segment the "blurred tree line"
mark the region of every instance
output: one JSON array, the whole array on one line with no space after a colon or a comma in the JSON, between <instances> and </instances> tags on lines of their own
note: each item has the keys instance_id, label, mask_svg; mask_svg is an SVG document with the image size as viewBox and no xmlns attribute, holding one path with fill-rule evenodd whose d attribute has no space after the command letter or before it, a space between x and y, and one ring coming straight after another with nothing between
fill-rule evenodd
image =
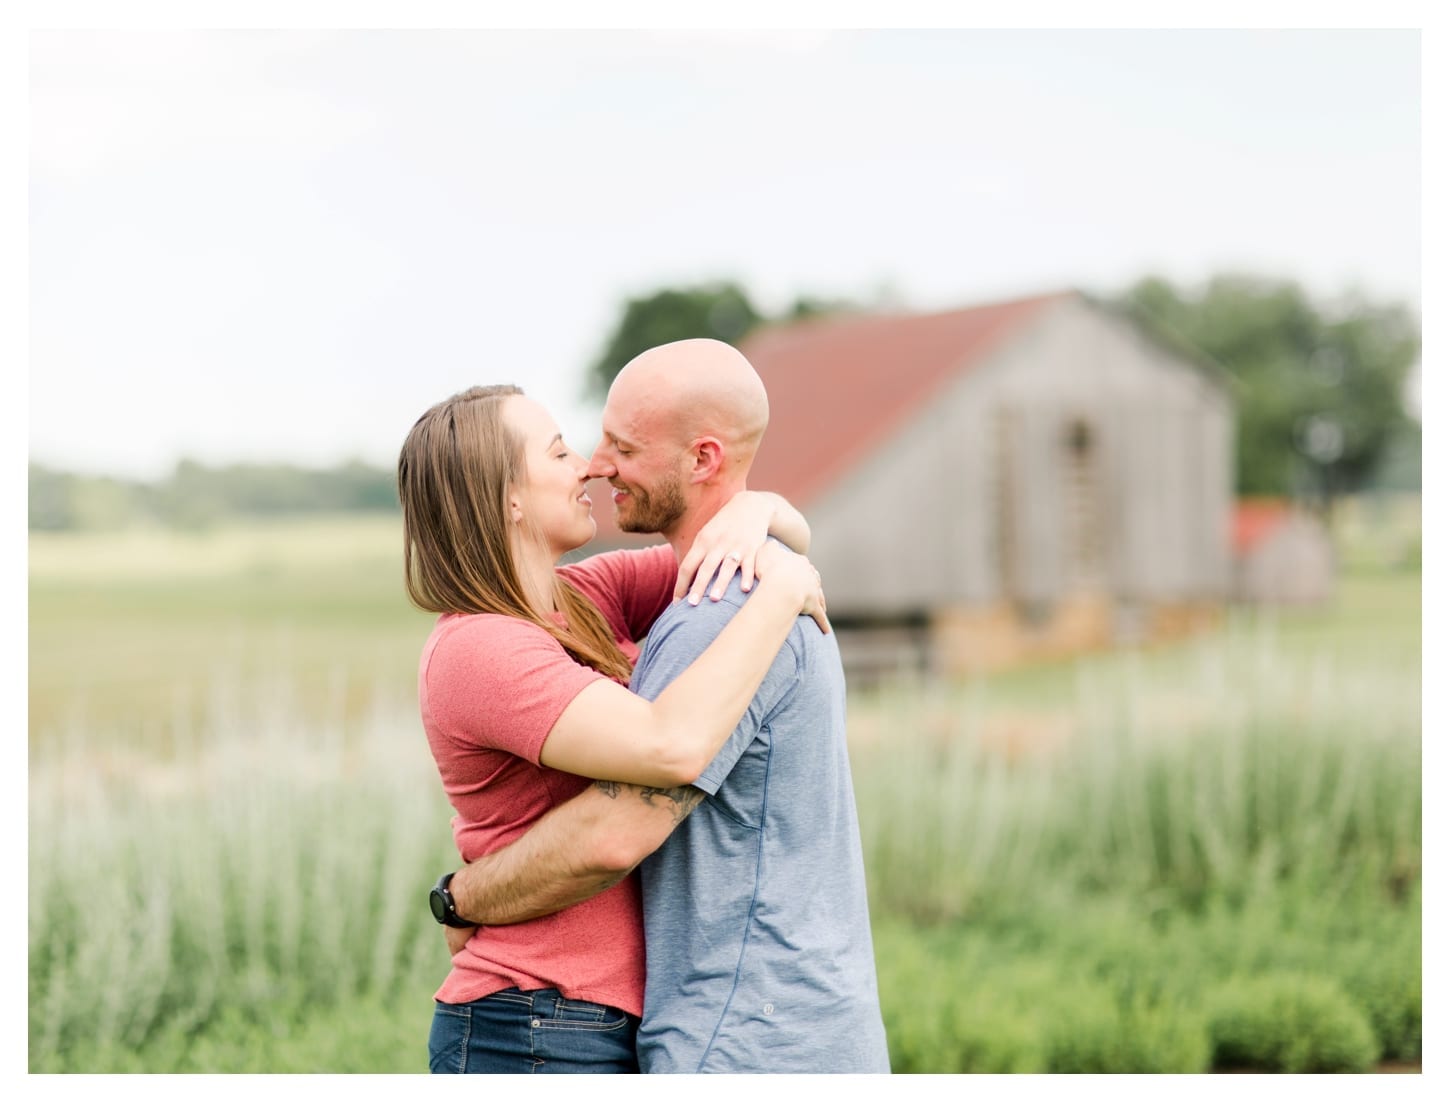
<instances>
[{"instance_id":1,"label":"blurred tree line","mask_svg":"<svg viewBox=\"0 0 1450 1102\"><path fill-rule=\"evenodd\" d=\"M1418 489L1420 485L1420 424L1406 409L1404 388L1421 352L1420 321L1406 307L1351 298L1332 307L1317 307L1295 283L1224 275L1195 290L1184 290L1154 276L1141 280L1124 294L1119 303L1159 338L1186 351L1205 354L1226 369L1234 381L1236 404L1236 488L1241 495L1291 496L1327 506L1337 496L1373 487Z\"/></svg>"},{"instance_id":2,"label":"blurred tree line","mask_svg":"<svg viewBox=\"0 0 1450 1102\"><path fill-rule=\"evenodd\" d=\"M631 358L652 347L679 340L707 337L738 345L751 331L765 323L798 321L817 316L861 311L867 308L847 300L798 296L781 315L771 318L761 312L736 282L720 281L687 288L669 288L625 301L617 327L607 338L600 353L587 370L585 395L602 403L616 374ZM890 293L884 291L876 308L886 304Z\"/></svg>"},{"instance_id":3,"label":"blurred tree line","mask_svg":"<svg viewBox=\"0 0 1450 1102\"><path fill-rule=\"evenodd\" d=\"M239 464L211 467L183 459L169 477L155 482L75 474L32 463L29 467L28 488L29 527L33 530L105 530L144 522L182 528L204 528L225 518L348 511L397 511L396 472L353 460L332 468L316 469L283 464Z\"/></svg>"},{"instance_id":4,"label":"blurred tree line","mask_svg":"<svg viewBox=\"0 0 1450 1102\"><path fill-rule=\"evenodd\" d=\"M1172 347L1218 362L1230 376L1237 408L1235 478L1239 494L1288 496L1328 505L1337 495L1373 488L1419 490L1421 481L1420 423L1405 409L1405 381L1421 355L1420 320L1402 305L1351 300L1332 306L1316 305L1296 283L1227 274L1196 288L1182 288L1158 277L1146 277L1110 301ZM29 522L31 529L96 529L146 522L201 528L226 517L398 509L394 472L355 461L328 469L309 469L283 464L209 467L184 459L169 478L153 483L67 473L32 463L29 475ZM739 283L720 281L689 287L667 288L623 302L619 321L586 371L585 393L601 402L619 368L645 349L674 340L706 336L738 344L757 327L823 316L897 308L886 291L872 304L802 295L773 317L760 310Z\"/></svg>"},{"instance_id":5,"label":"blurred tree line","mask_svg":"<svg viewBox=\"0 0 1450 1102\"><path fill-rule=\"evenodd\" d=\"M1338 495L1372 488L1420 489L1420 424L1405 410L1405 385L1421 348L1419 319L1401 305L1352 299L1333 306L1316 305L1296 283L1225 274L1196 289L1180 288L1159 277L1146 277L1108 302L1126 312L1160 340L1196 359L1208 357L1228 372L1237 408L1235 482L1238 494L1291 497L1326 506ZM619 368L640 352L666 341L707 336L737 344L758 326L866 308L849 302L800 297L779 317L767 318L735 283L714 283L691 288L666 289L625 303L619 323L588 372L587 394L602 399Z\"/></svg>"}]
</instances>

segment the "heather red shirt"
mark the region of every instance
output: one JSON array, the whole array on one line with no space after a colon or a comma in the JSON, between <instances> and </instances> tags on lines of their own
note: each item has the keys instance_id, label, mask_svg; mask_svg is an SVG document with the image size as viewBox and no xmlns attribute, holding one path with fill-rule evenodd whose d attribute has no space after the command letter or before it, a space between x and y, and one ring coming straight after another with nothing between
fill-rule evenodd
<instances>
[{"instance_id":1,"label":"heather red shirt","mask_svg":"<svg viewBox=\"0 0 1450 1102\"><path fill-rule=\"evenodd\" d=\"M454 834L461 856L469 861L511 842L548 811L583 791L592 781L540 765L539 755L549 731L579 691L604 675L575 661L544 629L516 617L487 614L446 614L440 617L425 645L420 662L419 693L422 720L447 796L455 809ZM480 929L457 956L435 998L446 1003L466 1003L513 985L525 990L555 986L567 997L615 1006L638 1016L642 1013L644 978L643 928L637 876L631 875L610 889L565 910L525 923ZM671 599L678 565L668 544L648 549L608 552L558 570L601 610L623 652L634 661L640 640Z\"/></svg>"}]
</instances>

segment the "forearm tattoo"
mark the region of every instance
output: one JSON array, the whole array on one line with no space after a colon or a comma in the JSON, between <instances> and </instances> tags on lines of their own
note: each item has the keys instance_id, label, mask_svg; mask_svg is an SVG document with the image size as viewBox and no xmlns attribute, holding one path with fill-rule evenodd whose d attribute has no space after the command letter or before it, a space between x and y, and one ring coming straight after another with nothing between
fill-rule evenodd
<instances>
[{"instance_id":1,"label":"forearm tattoo","mask_svg":"<svg viewBox=\"0 0 1450 1102\"><path fill-rule=\"evenodd\" d=\"M674 823L679 824L703 800L705 793L696 787L689 785L666 788L640 786L618 782L600 780L595 782L597 788L611 799L617 798L623 793L631 792L637 794L639 799L652 807L669 807ZM657 803L657 798L665 803Z\"/></svg>"}]
</instances>

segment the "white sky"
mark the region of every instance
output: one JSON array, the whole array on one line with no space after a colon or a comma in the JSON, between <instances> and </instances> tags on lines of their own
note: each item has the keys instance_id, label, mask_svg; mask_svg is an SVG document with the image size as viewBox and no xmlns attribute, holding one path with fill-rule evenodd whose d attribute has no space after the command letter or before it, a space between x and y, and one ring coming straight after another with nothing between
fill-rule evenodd
<instances>
[{"instance_id":1,"label":"white sky","mask_svg":"<svg viewBox=\"0 0 1450 1102\"><path fill-rule=\"evenodd\" d=\"M630 295L721 276L741 281L762 309L779 310L798 292L872 299L885 290L907 308L944 308L1070 286L1111 294L1150 271L1190 281L1230 267L1299 280L1325 298L1352 290L1421 307L1420 33L1412 31L816 31L33 31L29 51L29 453L38 462L147 476L165 473L178 457L329 462L352 456L390 465L409 425L426 406L471 383L516 381L553 410L578 448L593 444L594 412L578 402L584 371Z\"/></svg>"}]
</instances>

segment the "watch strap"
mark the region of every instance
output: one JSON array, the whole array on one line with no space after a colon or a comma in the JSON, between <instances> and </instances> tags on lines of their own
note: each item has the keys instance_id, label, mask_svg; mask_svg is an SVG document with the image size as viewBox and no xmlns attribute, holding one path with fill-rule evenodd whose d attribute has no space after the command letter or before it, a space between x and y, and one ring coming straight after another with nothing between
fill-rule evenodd
<instances>
[{"instance_id":1,"label":"watch strap","mask_svg":"<svg viewBox=\"0 0 1450 1102\"><path fill-rule=\"evenodd\" d=\"M450 889L450 885L455 873L449 872L440 877L430 894L430 905L436 918L441 924L456 928L468 928L476 925L464 919L457 913L456 904Z\"/></svg>"}]
</instances>

